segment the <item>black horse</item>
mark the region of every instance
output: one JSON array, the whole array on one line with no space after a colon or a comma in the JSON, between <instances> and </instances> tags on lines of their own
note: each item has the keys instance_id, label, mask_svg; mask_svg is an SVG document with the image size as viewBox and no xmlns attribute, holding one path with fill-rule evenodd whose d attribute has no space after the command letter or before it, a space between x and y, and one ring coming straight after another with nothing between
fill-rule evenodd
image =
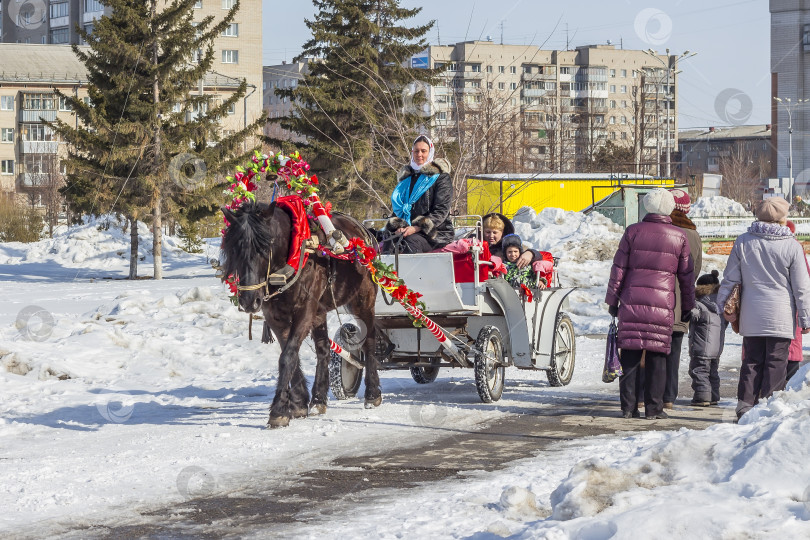
<instances>
[{"instance_id":1,"label":"black horse","mask_svg":"<svg viewBox=\"0 0 810 540\"><path fill-rule=\"evenodd\" d=\"M378 406L382 400L374 350L374 310L377 288L368 271L358 262L343 261L311 254L296 281L280 294L272 296L280 287L271 285L254 290L240 290L238 300L242 310L252 314L261 309L266 322L280 343L282 350L279 360L278 381L268 423L271 428L289 425L289 419L326 413L330 349L326 317L328 311L344 306L369 329L363 347L365 354L365 403L367 408ZM292 218L287 212L274 204L247 202L235 211L221 209L229 224L222 242L224 276L238 276L240 288L262 283L268 275L286 264L291 241ZM303 340L311 333L317 356L317 365L310 404L306 380L300 367L299 350ZM337 229L343 231L348 238L357 237L372 241L361 224L349 216L335 213L332 218ZM324 232L317 230L322 245L327 245ZM268 290L272 298L267 299Z\"/></svg>"}]
</instances>

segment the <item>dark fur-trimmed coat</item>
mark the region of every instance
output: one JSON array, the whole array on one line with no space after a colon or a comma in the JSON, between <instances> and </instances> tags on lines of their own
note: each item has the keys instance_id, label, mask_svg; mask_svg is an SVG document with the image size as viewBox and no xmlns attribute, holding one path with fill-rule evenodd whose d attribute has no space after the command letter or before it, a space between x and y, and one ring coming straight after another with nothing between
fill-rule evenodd
<instances>
[{"instance_id":1,"label":"dark fur-trimmed coat","mask_svg":"<svg viewBox=\"0 0 810 540\"><path fill-rule=\"evenodd\" d=\"M404 166L398 173L397 178L399 182L410 182L413 176L423 174L430 176L440 174L435 182L413 205L411 211L411 225L418 227L438 249L454 240L454 231L450 214L453 190L450 175L451 167L448 161L442 158L438 158L421 168L420 172L414 172L409 165ZM386 227L391 231L409 225L404 220L396 216L392 216Z\"/></svg>"}]
</instances>

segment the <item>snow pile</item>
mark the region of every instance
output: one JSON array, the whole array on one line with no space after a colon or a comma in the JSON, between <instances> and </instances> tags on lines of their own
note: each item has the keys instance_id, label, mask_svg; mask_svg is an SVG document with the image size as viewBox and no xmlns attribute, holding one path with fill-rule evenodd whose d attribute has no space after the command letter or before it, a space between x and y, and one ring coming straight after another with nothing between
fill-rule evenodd
<instances>
[{"instance_id":1,"label":"snow pile","mask_svg":"<svg viewBox=\"0 0 810 540\"><path fill-rule=\"evenodd\" d=\"M748 210L741 204L731 199L720 196L712 196L710 197L700 197L692 205L689 214L689 218L731 217L752 217L752 212Z\"/></svg>"},{"instance_id":2,"label":"snow pile","mask_svg":"<svg viewBox=\"0 0 810 540\"><path fill-rule=\"evenodd\" d=\"M810 470L807 466L805 438L810 429L810 365L806 365L791 381L787 391L779 393L744 416L739 425L723 424L701 431L684 430L667 435L660 441L628 455L619 453L609 458L589 459L577 464L551 496L552 516L547 522L527 527L521 538L552 538L547 528L564 530L571 537L582 537L599 527L621 536L636 533L645 537L750 537L747 533L753 530L767 537L797 538L806 535L810 512Z\"/></svg>"},{"instance_id":3,"label":"snow pile","mask_svg":"<svg viewBox=\"0 0 810 540\"><path fill-rule=\"evenodd\" d=\"M513 221L517 233L523 241L537 249L550 252L560 259L557 269L560 285L578 287L568 298L572 318L578 334L605 333L610 320L603 305L612 260L624 232L623 228L597 212L586 214L554 208L547 208L538 213L528 207L523 207L516 214Z\"/></svg>"},{"instance_id":4,"label":"snow pile","mask_svg":"<svg viewBox=\"0 0 810 540\"><path fill-rule=\"evenodd\" d=\"M127 271L130 255L130 231L123 231L124 223L113 216L104 216L97 218L85 218L83 225L56 227L52 238L30 243L13 242L0 244L0 264L40 264L46 262L53 262L64 268L80 268L84 270ZM179 238L163 235L163 252L164 264L170 265L180 260L196 261L201 259L201 255L190 254L181 250ZM138 261L146 267L150 267L152 263L152 235L148 226L142 222L138 222Z\"/></svg>"}]
</instances>

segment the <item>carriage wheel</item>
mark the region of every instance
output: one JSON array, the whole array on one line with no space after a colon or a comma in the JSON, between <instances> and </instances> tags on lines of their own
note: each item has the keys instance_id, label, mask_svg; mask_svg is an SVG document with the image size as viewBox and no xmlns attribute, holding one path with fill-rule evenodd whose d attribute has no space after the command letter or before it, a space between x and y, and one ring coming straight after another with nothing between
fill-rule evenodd
<instances>
[{"instance_id":1,"label":"carriage wheel","mask_svg":"<svg viewBox=\"0 0 810 540\"><path fill-rule=\"evenodd\" d=\"M334 352L330 352L329 367L329 383L330 389L336 400L343 400L355 397L361 384L363 371L350 364ZM345 338L347 332L341 328L335 334L334 341L343 347L347 344ZM349 323L343 326L354 326ZM346 329L350 331L353 329Z\"/></svg>"},{"instance_id":2,"label":"carriage wheel","mask_svg":"<svg viewBox=\"0 0 810 540\"><path fill-rule=\"evenodd\" d=\"M503 392L505 367L503 360L503 342L501 334L497 327L489 325L484 327L479 333L475 345L474 369L477 391L483 403L490 403L499 400Z\"/></svg>"},{"instance_id":3,"label":"carriage wheel","mask_svg":"<svg viewBox=\"0 0 810 540\"><path fill-rule=\"evenodd\" d=\"M556 387L568 385L572 379L575 365L575 354L576 350L574 329L573 324L569 316L564 313L558 313L555 327L555 334L553 342L550 367L546 373L550 385Z\"/></svg>"},{"instance_id":4,"label":"carriage wheel","mask_svg":"<svg viewBox=\"0 0 810 540\"><path fill-rule=\"evenodd\" d=\"M427 367L411 367L410 372L413 380L419 384L426 384L434 382L438 375L440 369L438 365ZM436 359L429 361L433 364L438 364L440 360Z\"/></svg>"}]
</instances>

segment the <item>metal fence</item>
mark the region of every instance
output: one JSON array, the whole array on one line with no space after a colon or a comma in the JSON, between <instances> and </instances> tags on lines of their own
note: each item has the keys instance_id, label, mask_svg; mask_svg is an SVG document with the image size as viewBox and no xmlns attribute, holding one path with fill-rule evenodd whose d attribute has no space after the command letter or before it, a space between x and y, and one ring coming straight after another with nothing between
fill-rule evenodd
<instances>
[{"instance_id":1,"label":"metal fence","mask_svg":"<svg viewBox=\"0 0 810 540\"><path fill-rule=\"evenodd\" d=\"M690 218L696 226L701 238L733 238L744 233L756 219L752 216L750 217L726 217ZM810 235L810 218L800 217L791 217L790 219L796 226L796 234L801 235Z\"/></svg>"}]
</instances>

